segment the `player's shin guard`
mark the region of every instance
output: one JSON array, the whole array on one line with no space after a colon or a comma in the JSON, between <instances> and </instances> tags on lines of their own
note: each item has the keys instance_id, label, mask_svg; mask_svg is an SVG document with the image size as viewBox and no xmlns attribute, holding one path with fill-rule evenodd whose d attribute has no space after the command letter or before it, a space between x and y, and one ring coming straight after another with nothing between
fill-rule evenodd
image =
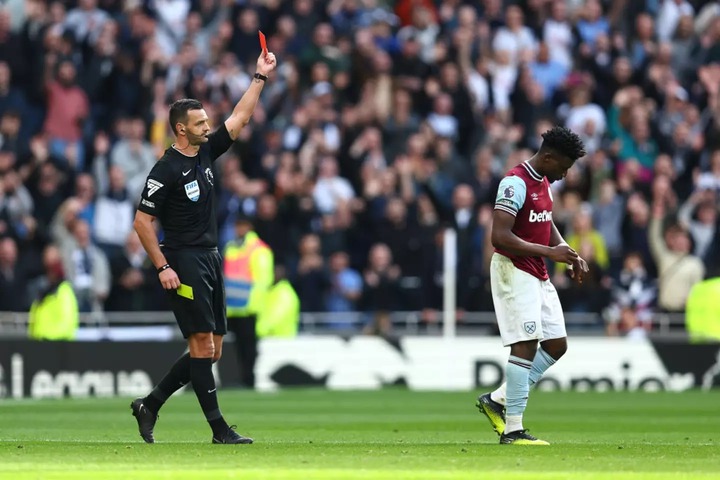
<instances>
[{"instance_id":1,"label":"player's shin guard","mask_svg":"<svg viewBox=\"0 0 720 480\"><path fill-rule=\"evenodd\" d=\"M506 422L505 433L522 430L522 417L527 404L529 389L529 376L532 364L530 361L511 355L506 366L507 387L506 398Z\"/></svg>"}]
</instances>

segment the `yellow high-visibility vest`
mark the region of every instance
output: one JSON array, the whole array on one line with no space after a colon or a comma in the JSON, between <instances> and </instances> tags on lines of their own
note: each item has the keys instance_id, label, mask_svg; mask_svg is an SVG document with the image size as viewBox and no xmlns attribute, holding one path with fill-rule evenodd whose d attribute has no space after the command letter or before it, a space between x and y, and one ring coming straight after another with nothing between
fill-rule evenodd
<instances>
[{"instance_id":1,"label":"yellow high-visibility vest","mask_svg":"<svg viewBox=\"0 0 720 480\"><path fill-rule=\"evenodd\" d=\"M224 251L224 274L227 312L227 316L244 316L258 313L263 305L265 296L274 279L273 255L271 249L259 238L255 232L248 232L242 244L232 241L228 243Z\"/></svg>"},{"instance_id":2,"label":"yellow high-visibility vest","mask_svg":"<svg viewBox=\"0 0 720 480\"><path fill-rule=\"evenodd\" d=\"M265 303L257 317L256 330L258 337L293 337L297 335L300 317L300 301L298 296L288 280L281 280L271 287L268 292Z\"/></svg>"},{"instance_id":3,"label":"yellow high-visibility vest","mask_svg":"<svg viewBox=\"0 0 720 480\"><path fill-rule=\"evenodd\" d=\"M720 277L705 280L694 285L689 294L686 305L686 328L692 342L693 341L720 341L720 300Z\"/></svg>"},{"instance_id":4,"label":"yellow high-visibility vest","mask_svg":"<svg viewBox=\"0 0 720 480\"><path fill-rule=\"evenodd\" d=\"M79 310L77 300L70 282L63 280L54 292L47 295L40 300L35 300L32 304L29 315L29 322L28 333L30 338L41 340L75 340L79 324Z\"/></svg>"}]
</instances>

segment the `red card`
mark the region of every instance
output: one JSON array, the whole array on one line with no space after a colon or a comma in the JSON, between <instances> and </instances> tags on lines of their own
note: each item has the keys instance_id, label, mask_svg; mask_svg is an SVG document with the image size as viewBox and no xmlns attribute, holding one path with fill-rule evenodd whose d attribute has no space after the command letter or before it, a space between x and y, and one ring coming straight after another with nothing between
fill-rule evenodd
<instances>
[{"instance_id":1,"label":"red card","mask_svg":"<svg viewBox=\"0 0 720 480\"><path fill-rule=\"evenodd\" d=\"M260 44L262 49L263 53L266 54L268 53L265 35L260 31L258 31Z\"/></svg>"}]
</instances>

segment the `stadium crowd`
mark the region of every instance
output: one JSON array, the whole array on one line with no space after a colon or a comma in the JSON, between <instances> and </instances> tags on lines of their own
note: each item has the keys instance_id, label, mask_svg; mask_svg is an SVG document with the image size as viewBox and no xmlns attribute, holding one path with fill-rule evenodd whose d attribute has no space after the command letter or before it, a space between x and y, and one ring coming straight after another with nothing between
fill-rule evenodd
<instances>
[{"instance_id":1,"label":"stadium crowd","mask_svg":"<svg viewBox=\"0 0 720 480\"><path fill-rule=\"evenodd\" d=\"M45 277L57 264L42 260L59 251L64 275L72 282L81 311L167 309L156 275L131 225L148 170L173 140L167 116L169 102L185 97L199 98L215 126L225 119L251 80L259 50L257 30L264 31L279 63L250 124L215 169L221 245L231 239L237 212L254 217L255 229L285 267L306 312L418 310L428 322L437 321L442 303L442 231L448 226L458 230L458 312L492 310L488 279L489 231L497 186L505 171L534 154L543 131L558 122L581 134L589 153L554 187L554 219L571 246L587 259L592 273L582 285L572 284L563 266L551 267L566 310L601 313L611 334L650 328L653 311L683 312L690 287L704 278L720 275L720 5L714 1L666 0L400 0L392 3L381 0L80 0L76 1L8 0L0 8L0 311L26 311L43 289Z\"/></svg>"}]
</instances>

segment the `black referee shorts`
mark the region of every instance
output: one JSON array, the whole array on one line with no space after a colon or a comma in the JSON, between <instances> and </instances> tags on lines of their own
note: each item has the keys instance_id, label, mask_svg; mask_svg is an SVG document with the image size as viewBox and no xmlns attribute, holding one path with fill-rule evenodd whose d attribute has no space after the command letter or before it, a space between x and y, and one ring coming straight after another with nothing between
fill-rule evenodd
<instances>
[{"instance_id":1,"label":"black referee shorts","mask_svg":"<svg viewBox=\"0 0 720 480\"><path fill-rule=\"evenodd\" d=\"M186 338L195 333L211 333L224 336L227 332L227 323L225 303L225 291L222 273L222 258L216 249L190 249L176 250L162 249L169 264L177 274L182 285L180 289L167 291L169 296L170 305L182 334Z\"/></svg>"}]
</instances>

